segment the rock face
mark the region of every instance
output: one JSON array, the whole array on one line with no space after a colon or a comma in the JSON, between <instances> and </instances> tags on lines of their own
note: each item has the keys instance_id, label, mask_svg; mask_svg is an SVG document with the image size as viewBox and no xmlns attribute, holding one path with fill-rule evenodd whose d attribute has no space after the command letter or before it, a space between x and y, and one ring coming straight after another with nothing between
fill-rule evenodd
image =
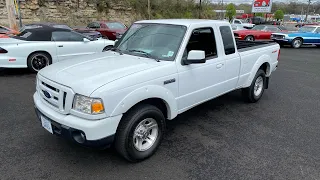
<instances>
[{"instance_id":1,"label":"rock face","mask_svg":"<svg viewBox=\"0 0 320 180\"><path fill-rule=\"evenodd\" d=\"M38 22L55 22L66 23L71 26L75 26L86 25L88 22L96 20L110 20L119 21L128 25L129 25L139 17L139 14L137 13L131 8L126 5L110 0L68 0L22 0L20 8L21 6L22 19L23 23ZM6 7L5 0L0 0L0 24L8 24L7 17L7 12ZM101 3L104 8L99 8L99 5L101 6ZM96 2L100 2L98 6Z\"/></svg>"}]
</instances>

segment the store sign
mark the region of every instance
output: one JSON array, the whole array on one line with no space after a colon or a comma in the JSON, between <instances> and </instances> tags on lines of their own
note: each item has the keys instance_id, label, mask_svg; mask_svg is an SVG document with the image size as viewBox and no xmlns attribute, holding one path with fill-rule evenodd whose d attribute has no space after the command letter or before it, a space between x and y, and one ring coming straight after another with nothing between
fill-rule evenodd
<instances>
[{"instance_id":1,"label":"store sign","mask_svg":"<svg viewBox=\"0 0 320 180\"><path fill-rule=\"evenodd\" d=\"M252 7L252 12L255 13L261 12L262 13L270 13L272 8L272 0L253 0Z\"/></svg>"}]
</instances>

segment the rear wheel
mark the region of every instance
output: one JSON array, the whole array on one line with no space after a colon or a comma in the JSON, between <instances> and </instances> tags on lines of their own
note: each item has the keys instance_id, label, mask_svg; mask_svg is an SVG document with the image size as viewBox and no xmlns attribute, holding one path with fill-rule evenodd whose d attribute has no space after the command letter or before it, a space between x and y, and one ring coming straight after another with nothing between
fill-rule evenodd
<instances>
[{"instance_id":1,"label":"rear wheel","mask_svg":"<svg viewBox=\"0 0 320 180\"><path fill-rule=\"evenodd\" d=\"M41 52L37 52L32 54L28 57L27 62L28 69L32 72L36 73L45 67L51 64L52 64L52 62L51 58L47 53Z\"/></svg>"},{"instance_id":2,"label":"rear wheel","mask_svg":"<svg viewBox=\"0 0 320 180\"><path fill-rule=\"evenodd\" d=\"M150 105L146 104L142 104L135 107L125 114L118 127L115 140L115 147L118 152L127 160L132 162L136 162L141 161L153 155L158 148L162 140L164 134L165 128L165 118L162 112L157 107Z\"/></svg>"},{"instance_id":3,"label":"rear wheel","mask_svg":"<svg viewBox=\"0 0 320 180\"><path fill-rule=\"evenodd\" d=\"M319 48L320 48L320 45L315 45Z\"/></svg>"},{"instance_id":4,"label":"rear wheel","mask_svg":"<svg viewBox=\"0 0 320 180\"><path fill-rule=\"evenodd\" d=\"M303 42L304 41L300 38L297 38L293 40L291 46L294 48L300 48L302 46Z\"/></svg>"},{"instance_id":5,"label":"rear wheel","mask_svg":"<svg viewBox=\"0 0 320 180\"><path fill-rule=\"evenodd\" d=\"M264 71L261 69L260 68L256 74L255 78L254 78L250 87L242 89L242 94L246 101L253 103L259 101L262 96L264 92L266 80L266 76Z\"/></svg>"},{"instance_id":6,"label":"rear wheel","mask_svg":"<svg viewBox=\"0 0 320 180\"><path fill-rule=\"evenodd\" d=\"M254 37L250 35L246 37L245 40L248 41L255 41Z\"/></svg>"}]
</instances>

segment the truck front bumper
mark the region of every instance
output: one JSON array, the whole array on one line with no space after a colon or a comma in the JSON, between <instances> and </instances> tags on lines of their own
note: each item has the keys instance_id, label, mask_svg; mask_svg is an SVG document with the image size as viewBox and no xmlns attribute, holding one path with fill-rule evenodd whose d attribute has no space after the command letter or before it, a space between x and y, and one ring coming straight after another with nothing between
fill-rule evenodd
<instances>
[{"instance_id":1,"label":"truck front bumper","mask_svg":"<svg viewBox=\"0 0 320 180\"><path fill-rule=\"evenodd\" d=\"M40 122L43 117L50 122L53 134L57 135L72 141L76 143L87 147L102 148L107 147L113 143L115 134L119 123L123 115L114 116L98 120L89 120L78 117L70 114L66 115L60 113L52 109L46 104L43 102L37 92L33 96L34 100L36 114Z\"/></svg>"}]
</instances>

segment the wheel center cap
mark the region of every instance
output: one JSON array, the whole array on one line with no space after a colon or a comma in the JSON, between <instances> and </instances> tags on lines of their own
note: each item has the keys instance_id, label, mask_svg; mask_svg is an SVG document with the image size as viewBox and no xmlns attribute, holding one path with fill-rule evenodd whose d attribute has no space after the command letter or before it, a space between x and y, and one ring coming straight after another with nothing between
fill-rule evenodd
<instances>
[{"instance_id":1,"label":"wheel center cap","mask_svg":"<svg viewBox=\"0 0 320 180\"><path fill-rule=\"evenodd\" d=\"M144 126L140 126L137 132L138 136L139 137L143 139L145 139L148 135L148 130L147 132L148 129Z\"/></svg>"}]
</instances>

